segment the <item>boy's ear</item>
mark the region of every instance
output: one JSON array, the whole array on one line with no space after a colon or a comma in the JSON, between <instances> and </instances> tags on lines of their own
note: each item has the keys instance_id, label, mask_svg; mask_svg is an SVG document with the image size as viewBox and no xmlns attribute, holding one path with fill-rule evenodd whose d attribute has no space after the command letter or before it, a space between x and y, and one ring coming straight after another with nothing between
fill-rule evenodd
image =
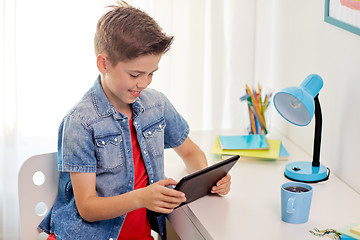
<instances>
[{"instance_id":1,"label":"boy's ear","mask_svg":"<svg viewBox=\"0 0 360 240\"><path fill-rule=\"evenodd\" d=\"M97 67L101 73L105 74L107 71L107 60L108 62L107 56L103 54L99 54L97 57Z\"/></svg>"}]
</instances>

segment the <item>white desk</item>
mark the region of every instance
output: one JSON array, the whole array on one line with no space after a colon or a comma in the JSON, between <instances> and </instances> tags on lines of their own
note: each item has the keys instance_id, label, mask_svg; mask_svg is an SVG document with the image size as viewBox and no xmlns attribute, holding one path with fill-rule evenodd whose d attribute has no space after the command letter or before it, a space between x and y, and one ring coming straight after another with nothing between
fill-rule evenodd
<instances>
[{"instance_id":1,"label":"white desk","mask_svg":"<svg viewBox=\"0 0 360 240\"><path fill-rule=\"evenodd\" d=\"M178 235L184 240L191 239L217 239L221 240L244 239L305 240L309 239L320 240L324 238L311 235L308 231L314 228L322 229L331 228L340 229L352 223L360 223L360 195L349 187L332 173L329 180L322 183L312 184L314 190L309 220L306 224L291 224L281 221L280 186L287 181L283 174L286 164L290 161L311 161L312 157L306 154L284 137L276 133L272 133L273 139L281 139L284 145L290 154L289 160L265 161L241 158L230 172L232 179L232 185L230 193L224 197L218 196L207 196L175 210L168 218ZM183 176L187 174L183 163L173 151L165 151L165 169L167 177L172 177L178 180ZM190 136L206 153L210 165L217 161L210 153L211 148L216 134L237 134L226 132L193 132Z\"/></svg>"}]
</instances>

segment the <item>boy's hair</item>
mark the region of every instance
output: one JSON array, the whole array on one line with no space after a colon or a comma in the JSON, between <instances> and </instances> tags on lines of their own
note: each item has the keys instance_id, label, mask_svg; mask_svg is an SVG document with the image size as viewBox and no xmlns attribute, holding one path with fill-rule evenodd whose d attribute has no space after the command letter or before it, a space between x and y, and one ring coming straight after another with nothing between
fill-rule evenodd
<instances>
[{"instance_id":1,"label":"boy's hair","mask_svg":"<svg viewBox=\"0 0 360 240\"><path fill-rule=\"evenodd\" d=\"M120 61L127 61L143 55L152 54L161 54L167 52L169 49L173 40L173 36L167 36L154 19L144 12L136 8L129 6L126 2L122 2L117 6L110 6L112 9L101 17L98 22L94 40L95 54L105 53L113 65L115 65Z\"/></svg>"}]
</instances>

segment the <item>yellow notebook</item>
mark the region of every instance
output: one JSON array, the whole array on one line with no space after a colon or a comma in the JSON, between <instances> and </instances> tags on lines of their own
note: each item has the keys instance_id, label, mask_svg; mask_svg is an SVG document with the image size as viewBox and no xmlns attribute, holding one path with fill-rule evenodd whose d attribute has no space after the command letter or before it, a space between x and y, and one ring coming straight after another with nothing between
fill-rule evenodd
<instances>
[{"instance_id":1,"label":"yellow notebook","mask_svg":"<svg viewBox=\"0 0 360 240\"><path fill-rule=\"evenodd\" d=\"M216 136L213 147L211 151L212 154L233 155L238 155L242 156L259 158L270 159L278 159L280 150L281 141L279 140L268 139L269 149L259 150L226 150L221 148L221 145L219 140L219 136Z\"/></svg>"}]
</instances>

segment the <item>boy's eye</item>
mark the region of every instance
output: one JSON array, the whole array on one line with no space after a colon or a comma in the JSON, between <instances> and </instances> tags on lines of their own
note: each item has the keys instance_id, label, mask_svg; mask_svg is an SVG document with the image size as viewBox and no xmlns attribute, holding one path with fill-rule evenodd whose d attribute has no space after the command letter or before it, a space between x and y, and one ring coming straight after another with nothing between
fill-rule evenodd
<instances>
[{"instance_id":1,"label":"boy's eye","mask_svg":"<svg viewBox=\"0 0 360 240\"><path fill-rule=\"evenodd\" d=\"M140 74L128 74L133 78L137 78L139 75Z\"/></svg>"}]
</instances>

